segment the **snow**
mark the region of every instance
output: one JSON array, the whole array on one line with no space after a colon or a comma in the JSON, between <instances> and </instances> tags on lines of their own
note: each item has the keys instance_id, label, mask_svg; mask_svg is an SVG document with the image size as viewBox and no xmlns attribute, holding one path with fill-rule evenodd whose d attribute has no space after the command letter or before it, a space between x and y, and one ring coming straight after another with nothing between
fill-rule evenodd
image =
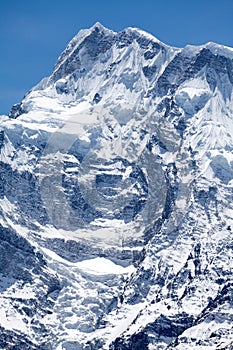
<instances>
[{"instance_id":1,"label":"snow","mask_svg":"<svg viewBox=\"0 0 233 350\"><path fill-rule=\"evenodd\" d=\"M22 285L21 283L15 282L17 283L14 283L2 293L3 298L16 299L21 298L25 300L28 300L36 298L36 294L32 287L29 283Z\"/></svg>"},{"instance_id":2,"label":"snow","mask_svg":"<svg viewBox=\"0 0 233 350\"><path fill-rule=\"evenodd\" d=\"M77 268L83 273L99 276L110 275L130 274L135 271L135 269L132 265L127 267L123 267L121 266L116 264L110 260L102 257L96 257L98 258L84 260L80 262L74 263L72 263L62 258L54 252L46 248L41 248L42 252L47 256L53 261L54 260L63 264L70 267Z\"/></svg>"},{"instance_id":3,"label":"snow","mask_svg":"<svg viewBox=\"0 0 233 350\"><path fill-rule=\"evenodd\" d=\"M99 257L98 258L87 260L77 263L77 267L81 269L83 271L91 274L100 275L105 275L112 274L114 275L128 273L132 274L135 270L134 266L123 267L114 263L108 259Z\"/></svg>"},{"instance_id":4,"label":"snow","mask_svg":"<svg viewBox=\"0 0 233 350\"><path fill-rule=\"evenodd\" d=\"M124 30L128 31L132 31L136 32L140 35L145 37L152 41L157 42L155 43L159 43L163 45L165 45L162 42L151 34L140 29L135 27L129 27Z\"/></svg>"},{"instance_id":5,"label":"snow","mask_svg":"<svg viewBox=\"0 0 233 350\"><path fill-rule=\"evenodd\" d=\"M22 300L30 300L35 299L36 294L33 288L30 284L24 284L24 285L20 282L15 282L15 280L8 277L6 277L4 281L0 275L0 287L2 291L0 297L0 307L1 311L0 316L0 326L6 329L11 331L15 331L26 334L30 335L31 331L30 326L30 322L31 322L30 318L21 312L20 314L17 309L17 308L12 305L15 299L16 302L22 298Z\"/></svg>"},{"instance_id":6,"label":"snow","mask_svg":"<svg viewBox=\"0 0 233 350\"><path fill-rule=\"evenodd\" d=\"M223 45L211 42L208 42L206 45L206 47L210 49L215 55L222 55L228 57L232 59L233 57L233 48Z\"/></svg>"},{"instance_id":7,"label":"snow","mask_svg":"<svg viewBox=\"0 0 233 350\"><path fill-rule=\"evenodd\" d=\"M16 315L12 313L11 315L10 311L9 309L9 314L7 315L5 310L3 308L0 318L0 323L1 327L2 327L9 330L18 330L23 332L27 332L27 328L26 324L22 321L22 317L20 317L17 313Z\"/></svg>"},{"instance_id":8,"label":"snow","mask_svg":"<svg viewBox=\"0 0 233 350\"><path fill-rule=\"evenodd\" d=\"M119 314L110 313L108 316L111 325L109 328L97 330L95 336L99 336L99 337L103 336L107 338L107 342L103 345L103 350L105 350L109 349L109 345L118 337L127 330L127 329L133 322L142 309L143 310L145 306L145 303L141 303L131 306L124 306L124 307Z\"/></svg>"}]
</instances>

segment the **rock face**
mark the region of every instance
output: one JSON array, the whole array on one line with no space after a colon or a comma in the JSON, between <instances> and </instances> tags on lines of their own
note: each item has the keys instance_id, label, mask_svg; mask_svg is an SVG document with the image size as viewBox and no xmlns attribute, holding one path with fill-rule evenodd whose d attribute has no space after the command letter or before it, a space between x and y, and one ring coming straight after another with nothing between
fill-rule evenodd
<instances>
[{"instance_id":1,"label":"rock face","mask_svg":"<svg viewBox=\"0 0 233 350\"><path fill-rule=\"evenodd\" d=\"M167 46L152 36L138 29L128 28L117 34L97 23L92 28L80 31L72 40L59 58L50 77L44 79L28 93L20 103L13 106L8 116L1 116L0 145L1 154L0 163L0 349L91 350L228 349L233 349L233 282L232 278L233 180L233 49L212 43L197 47L190 46L180 49Z\"/></svg>"}]
</instances>

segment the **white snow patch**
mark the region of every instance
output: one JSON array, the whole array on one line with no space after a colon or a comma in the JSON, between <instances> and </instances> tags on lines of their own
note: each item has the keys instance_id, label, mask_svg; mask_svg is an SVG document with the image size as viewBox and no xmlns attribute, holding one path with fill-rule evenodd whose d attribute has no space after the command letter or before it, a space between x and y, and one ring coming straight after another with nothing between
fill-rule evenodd
<instances>
[{"instance_id":1,"label":"white snow patch","mask_svg":"<svg viewBox=\"0 0 233 350\"><path fill-rule=\"evenodd\" d=\"M66 260L62 258L54 252L46 248L41 248L42 252L51 259L55 261L70 267L77 268L82 272L93 275L101 276L106 275L111 275L130 274L134 272L135 268L131 265L127 267L123 267L119 265L116 264L110 260L102 257L99 257L91 259L84 260L80 262L73 263Z\"/></svg>"},{"instance_id":2,"label":"white snow patch","mask_svg":"<svg viewBox=\"0 0 233 350\"><path fill-rule=\"evenodd\" d=\"M112 274L116 275L120 274L131 273L135 271L135 269L132 265L127 267L123 267L114 263L114 262L102 257L98 257L93 259L87 260L77 263L77 265L81 270L91 274L100 275Z\"/></svg>"}]
</instances>

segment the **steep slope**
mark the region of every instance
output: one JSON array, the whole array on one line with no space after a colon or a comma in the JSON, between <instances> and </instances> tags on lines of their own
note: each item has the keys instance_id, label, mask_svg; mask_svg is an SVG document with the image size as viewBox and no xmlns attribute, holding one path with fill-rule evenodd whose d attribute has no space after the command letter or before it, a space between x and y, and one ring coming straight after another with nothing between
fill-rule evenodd
<instances>
[{"instance_id":1,"label":"steep slope","mask_svg":"<svg viewBox=\"0 0 233 350\"><path fill-rule=\"evenodd\" d=\"M46 349L68 350L107 349L111 350L150 349L231 349L233 345L232 231L233 137L233 49L212 43L198 47L188 46L182 49L167 46L152 36L138 29L128 28L117 34L98 23L91 28L78 33L59 58L50 77L44 79L27 94L20 104L14 105L8 116L1 116L0 147L1 151L0 226L1 239L0 282L2 315L0 319L0 347L10 346L16 349Z\"/></svg>"}]
</instances>

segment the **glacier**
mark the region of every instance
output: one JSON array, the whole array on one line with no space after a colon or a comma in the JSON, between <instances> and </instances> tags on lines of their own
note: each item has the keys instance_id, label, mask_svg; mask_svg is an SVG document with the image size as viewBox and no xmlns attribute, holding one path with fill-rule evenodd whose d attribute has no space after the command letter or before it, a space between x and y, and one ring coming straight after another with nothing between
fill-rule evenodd
<instances>
[{"instance_id":1,"label":"glacier","mask_svg":"<svg viewBox=\"0 0 233 350\"><path fill-rule=\"evenodd\" d=\"M233 49L216 43L177 48L166 45L153 36L139 29L129 27L117 33L97 23L90 28L80 31L70 42L58 59L50 76L45 78L29 91L20 103L15 104L7 116L0 116L0 349L87 350L188 350L233 350L233 262L232 258L233 196Z\"/></svg>"}]
</instances>

